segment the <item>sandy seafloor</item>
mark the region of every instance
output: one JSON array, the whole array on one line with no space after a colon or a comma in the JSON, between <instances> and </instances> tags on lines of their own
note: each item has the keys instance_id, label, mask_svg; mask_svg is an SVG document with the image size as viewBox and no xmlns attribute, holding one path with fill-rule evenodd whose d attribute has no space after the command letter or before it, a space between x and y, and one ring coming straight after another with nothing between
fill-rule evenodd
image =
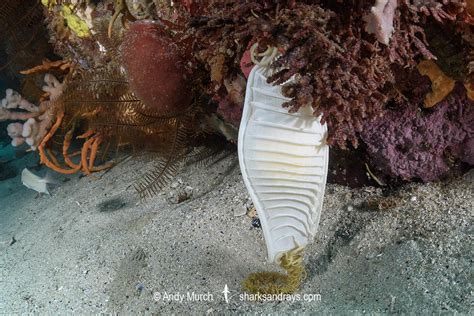
<instances>
[{"instance_id":1,"label":"sandy seafloor","mask_svg":"<svg viewBox=\"0 0 474 316\"><path fill-rule=\"evenodd\" d=\"M274 265L266 263L266 251L261 229L252 227L250 218L243 214L249 199L240 174L236 155L232 155L208 167L188 167L180 173L169 187L151 199L141 202L130 185L137 176L150 162L145 159L129 159L108 172L88 177L74 176L51 190L52 196L41 196L21 185L19 176L0 182L0 314L21 313L75 313L84 314L113 312L159 314L194 312L199 314L228 312L255 313L327 312L331 313L376 312L390 313L411 312L424 313L453 312L470 313L473 302L473 201L474 175L472 171L460 178L437 184L409 184L400 189L397 194L398 207L386 210L370 210L362 203L381 194L381 189L371 188L351 189L338 185L328 185L319 230L313 243L305 249L305 259L308 275L299 292L301 300L293 302L254 302L241 300L241 282L251 272L275 269ZM213 301L156 301L153 293L172 294L177 293L212 294ZM21 164L35 165L34 155L30 154L17 163L20 172ZM182 190L191 193L191 198L180 203L175 203ZM222 292L226 283L231 293L229 303L225 302ZM304 301L312 294L320 294L321 301ZM14 235L16 243L7 244Z\"/></svg>"}]
</instances>

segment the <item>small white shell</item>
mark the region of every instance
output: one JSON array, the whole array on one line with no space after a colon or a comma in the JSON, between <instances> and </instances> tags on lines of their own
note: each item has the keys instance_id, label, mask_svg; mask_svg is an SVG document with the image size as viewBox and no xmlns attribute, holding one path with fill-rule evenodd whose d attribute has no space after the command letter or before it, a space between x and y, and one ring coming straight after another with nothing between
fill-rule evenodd
<instances>
[{"instance_id":1,"label":"small white shell","mask_svg":"<svg viewBox=\"0 0 474 316\"><path fill-rule=\"evenodd\" d=\"M238 150L240 166L245 184L253 201L260 219L267 247L269 262L276 262L280 255L298 246L305 246L311 241L318 227L325 188L328 166L328 147L325 142L327 131L326 125L321 125L319 118L314 117L310 107L302 108L298 113L289 113L281 104L289 100L282 95L281 86L268 84L266 74L268 68L256 65L250 73L247 84L243 115L239 131Z\"/></svg>"},{"instance_id":2,"label":"small white shell","mask_svg":"<svg viewBox=\"0 0 474 316\"><path fill-rule=\"evenodd\" d=\"M33 173L28 169L24 168L21 175L21 180L23 184L24 185L28 188L34 190L39 193L45 193L49 195L50 195L47 184L48 184L48 180L45 179L40 177Z\"/></svg>"}]
</instances>

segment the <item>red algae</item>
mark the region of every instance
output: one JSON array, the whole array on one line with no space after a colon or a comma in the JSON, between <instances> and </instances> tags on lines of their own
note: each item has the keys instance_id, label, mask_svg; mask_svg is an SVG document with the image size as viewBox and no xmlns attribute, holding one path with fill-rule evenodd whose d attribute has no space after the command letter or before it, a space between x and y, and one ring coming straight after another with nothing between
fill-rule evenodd
<instances>
[{"instance_id":1,"label":"red algae","mask_svg":"<svg viewBox=\"0 0 474 316\"><path fill-rule=\"evenodd\" d=\"M164 30L159 23L151 21L139 21L131 24L129 29L125 35L121 50L124 64L132 89L141 100L148 106L160 112L167 113L176 113L182 111L190 104L192 96L187 85L185 77L185 71L182 59L178 52L178 47Z\"/></svg>"}]
</instances>

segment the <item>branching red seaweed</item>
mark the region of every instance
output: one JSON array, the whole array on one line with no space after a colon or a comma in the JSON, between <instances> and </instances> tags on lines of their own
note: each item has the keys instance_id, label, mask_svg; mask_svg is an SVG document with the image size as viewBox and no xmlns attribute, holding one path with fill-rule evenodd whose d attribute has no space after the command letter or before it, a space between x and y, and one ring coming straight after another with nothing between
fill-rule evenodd
<instances>
[{"instance_id":1,"label":"branching red seaweed","mask_svg":"<svg viewBox=\"0 0 474 316\"><path fill-rule=\"evenodd\" d=\"M251 44L258 42L261 48L271 45L278 48L280 56L272 65L278 71L268 80L276 84L283 83L295 75L296 83L285 86L284 93L293 99L284 105L291 112L298 111L300 107L311 105L315 116L322 115L323 121L329 124L329 143L345 148L348 142L358 146L357 134L362 130L362 121L379 117L388 100L397 94L394 84L393 66L414 67L420 58L434 58L427 47L420 16L427 13L423 6L418 7L406 1L402 2L396 10L394 20L394 32L389 46L379 43L374 35L366 33L364 19L373 3L354 1L278 1L266 0L257 2L239 1L210 1L210 6L202 9L203 15L193 19L190 30L195 36L194 52L198 59L211 73L208 90L212 95L224 87L224 80L234 80L241 72L239 62ZM431 15L448 20L456 11L452 8L456 0L439 8L432 8Z\"/></svg>"}]
</instances>

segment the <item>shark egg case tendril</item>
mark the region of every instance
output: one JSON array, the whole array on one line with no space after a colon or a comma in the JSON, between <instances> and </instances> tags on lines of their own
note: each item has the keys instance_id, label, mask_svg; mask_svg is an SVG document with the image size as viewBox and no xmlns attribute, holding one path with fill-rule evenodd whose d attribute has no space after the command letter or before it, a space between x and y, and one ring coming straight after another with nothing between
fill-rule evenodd
<instances>
[{"instance_id":1,"label":"shark egg case tendril","mask_svg":"<svg viewBox=\"0 0 474 316\"><path fill-rule=\"evenodd\" d=\"M178 52L178 47L164 30L163 26L156 22L144 20L132 23L126 33L124 39L122 46L122 56L125 68L127 72L131 87L135 93L146 105L164 113L176 113L182 111L190 104L191 98L191 94L182 92L189 91L185 79L185 71L182 59Z\"/></svg>"}]
</instances>

